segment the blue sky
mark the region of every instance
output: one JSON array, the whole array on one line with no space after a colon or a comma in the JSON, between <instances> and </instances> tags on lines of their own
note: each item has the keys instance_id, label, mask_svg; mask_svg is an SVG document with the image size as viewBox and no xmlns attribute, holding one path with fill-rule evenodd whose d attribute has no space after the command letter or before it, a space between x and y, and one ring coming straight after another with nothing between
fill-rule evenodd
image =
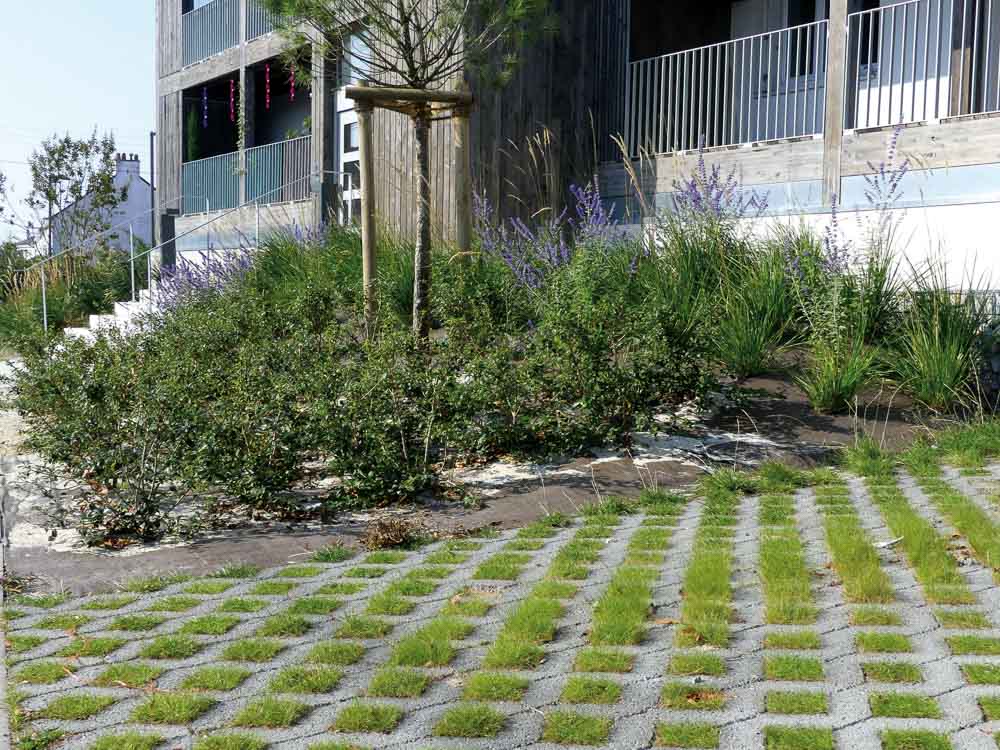
<instances>
[{"instance_id":1,"label":"blue sky","mask_svg":"<svg viewBox=\"0 0 1000 750\"><path fill-rule=\"evenodd\" d=\"M28 182L27 158L42 139L58 132L83 137L96 128L114 133L119 151L140 153L143 173L148 179L148 132L155 127L154 18L153 0L12 0L3 3L3 15L0 21L0 171L7 175L18 200L24 197ZM13 230L0 224L0 239L6 238Z\"/></svg>"}]
</instances>

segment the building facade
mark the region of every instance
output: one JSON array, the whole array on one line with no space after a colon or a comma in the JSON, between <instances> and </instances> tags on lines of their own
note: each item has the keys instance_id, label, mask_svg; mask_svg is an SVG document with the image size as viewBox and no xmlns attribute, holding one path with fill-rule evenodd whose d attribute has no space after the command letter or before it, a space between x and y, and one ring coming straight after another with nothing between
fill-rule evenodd
<instances>
[{"instance_id":1,"label":"building facade","mask_svg":"<svg viewBox=\"0 0 1000 750\"><path fill-rule=\"evenodd\" d=\"M627 221L642 221L642 207L669 208L676 181L693 170L700 154L747 186L767 193L770 217L827 221L832 207L868 211L868 183L894 142L910 163L899 204L927 252L944 244L949 254L980 251L984 223L1000 196L1000 0L595 0L552 0L558 32L526 49L515 79L501 90L478 85L474 71L467 72L476 100L472 124L473 182L503 214L558 205L569 185L599 175L603 195ZM308 70L286 70L279 58L283 41L255 0L157 0L160 211L176 213L177 249L233 242L264 224L313 225L324 220L349 220L358 202L356 126L351 102L344 97L339 62L313 56ZM383 222L405 233L413 224L413 148L409 122L397 113L377 111L375 124L376 208ZM434 122L432 203L436 231L446 238L453 223L451 132L447 120ZM222 211L233 211L231 237L208 238L191 230Z\"/></svg>"}]
</instances>

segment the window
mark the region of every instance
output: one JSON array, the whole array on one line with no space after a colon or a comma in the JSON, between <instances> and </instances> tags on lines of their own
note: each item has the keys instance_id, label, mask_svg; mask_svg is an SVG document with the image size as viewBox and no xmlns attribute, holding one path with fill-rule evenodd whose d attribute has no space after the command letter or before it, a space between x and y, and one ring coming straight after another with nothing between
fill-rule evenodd
<instances>
[{"instance_id":1,"label":"window","mask_svg":"<svg viewBox=\"0 0 1000 750\"><path fill-rule=\"evenodd\" d=\"M350 161L343 164L343 190L360 190L360 163L357 161Z\"/></svg>"},{"instance_id":2,"label":"window","mask_svg":"<svg viewBox=\"0 0 1000 750\"><path fill-rule=\"evenodd\" d=\"M355 121L354 123L348 123L343 126L343 150L345 154L359 151L359 134L358 125Z\"/></svg>"}]
</instances>

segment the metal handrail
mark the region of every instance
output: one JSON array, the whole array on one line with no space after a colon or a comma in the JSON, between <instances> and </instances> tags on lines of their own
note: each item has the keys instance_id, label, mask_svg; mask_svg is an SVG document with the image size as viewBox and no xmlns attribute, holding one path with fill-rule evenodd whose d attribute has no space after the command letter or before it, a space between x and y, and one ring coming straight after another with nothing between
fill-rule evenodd
<instances>
[{"instance_id":1,"label":"metal handrail","mask_svg":"<svg viewBox=\"0 0 1000 750\"><path fill-rule=\"evenodd\" d=\"M251 205L255 206L257 213L255 218L256 228L255 240L258 247L260 243L260 207L270 195L284 190L303 181L326 175L334 175L338 177L338 188L340 187L339 176L348 176L348 186L345 192L353 192L353 176L348 172L342 171L324 170L320 172L313 172L295 179L251 200L230 209L226 209L218 215L168 240L136 254L134 246L134 235L130 226L130 250L129 254L131 293L133 303L137 301L135 282L135 261L146 257L147 267L147 289L152 290L152 253L195 233ZM46 280L44 271L40 274L41 282L43 317L43 329L48 332ZM49 256L23 270L26 272L41 266L67 253L65 252L55 256ZM351 209L349 208L347 217L351 217Z\"/></svg>"}]
</instances>

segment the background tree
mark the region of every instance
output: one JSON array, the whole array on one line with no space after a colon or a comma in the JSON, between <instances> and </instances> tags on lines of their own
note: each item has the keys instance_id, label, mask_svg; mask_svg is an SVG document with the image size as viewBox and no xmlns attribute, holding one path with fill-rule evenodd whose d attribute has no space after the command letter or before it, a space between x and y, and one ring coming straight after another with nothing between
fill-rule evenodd
<instances>
[{"instance_id":1,"label":"background tree","mask_svg":"<svg viewBox=\"0 0 1000 750\"><path fill-rule=\"evenodd\" d=\"M476 69L482 81L501 83L508 79L519 58L518 53L529 37L552 27L547 21L547 0L262 0L266 8L283 18L281 28L299 50L315 44L326 57L341 59L374 86L437 90L456 84L468 69ZM429 105L416 106L410 111L415 133L417 173L417 231L414 264L413 330L425 338L430 328L429 303L431 280L430 160L429 153L431 110Z\"/></svg>"},{"instance_id":2,"label":"background tree","mask_svg":"<svg viewBox=\"0 0 1000 750\"><path fill-rule=\"evenodd\" d=\"M111 228L113 210L127 198L127 187L115 187L114 178L117 170L114 138L110 134L99 138L96 129L90 137L77 140L68 135L47 138L29 159L32 188L25 202L39 219L39 224L46 223L50 205L54 216L58 215L52 225L52 252L56 247L64 250L75 244L85 245L80 249L91 250L104 242L90 240L96 235L105 233Z\"/></svg>"}]
</instances>

